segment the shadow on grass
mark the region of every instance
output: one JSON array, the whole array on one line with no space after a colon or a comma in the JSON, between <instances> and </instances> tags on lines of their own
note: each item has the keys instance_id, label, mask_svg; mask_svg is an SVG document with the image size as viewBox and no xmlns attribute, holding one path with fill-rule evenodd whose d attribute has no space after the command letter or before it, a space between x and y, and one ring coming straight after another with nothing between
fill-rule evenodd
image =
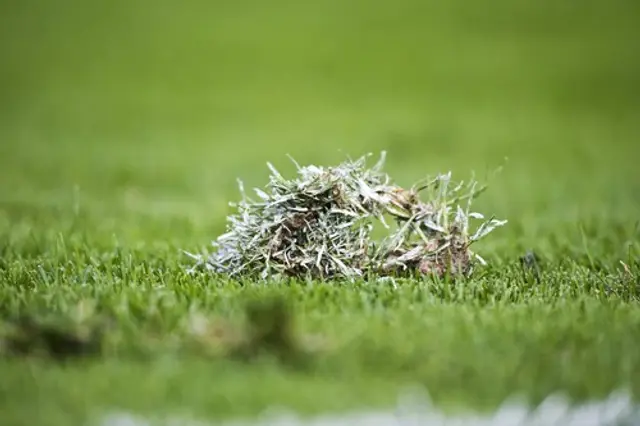
<instances>
[{"instance_id":1,"label":"shadow on grass","mask_svg":"<svg viewBox=\"0 0 640 426\"><path fill-rule=\"evenodd\" d=\"M80 323L70 321L62 315L47 315L40 313L12 315L3 312L0 321L0 357L44 359L59 362L80 359L106 357L115 354L126 357L130 355L135 358L142 354L145 359L153 358L154 354L162 354L172 350L168 344L176 335L167 329L158 336L141 325L126 339L122 330L127 326L113 321L98 313ZM230 323L207 322L208 331L199 335L188 333L179 333L179 342L175 355L194 355L211 358L224 358L241 362L250 362L262 360L274 360L284 367L299 368L307 366L314 352L306 349L294 331L294 315L287 302L278 296L248 301L245 307L245 327L237 327ZM148 318L148 322L152 323L153 318Z\"/></svg>"},{"instance_id":2,"label":"shadow on grass","mask_svg":"<svg viewBox=\"0 0 640 426\"><path fill-rule=\"evenodd\" d=\"M102 351L102 343L104 332L100 327L71 327L43 321L31 315L24 315L17 318L7 319L2 321L2 333L0 337L0 355L11 357L33 357L46 358L58 361L64 361L75 358L79 358L99 355Z\"/></svg>"},{"instance_id":3,"label":"shadow on grass","mask_svg":"<svg viewBox=\"0 0 640 426\"><path fill-rule=\"evenodd\" d=\"M245 337L230 353L232 358L245 361L249 361L264 357L274 358L284 365L295 367L302 367L309 360L310 353L304 350L294 333L294 320L292 311L286 301L278 297L274 297L267 299L250 301L246 307L246 316L247 322L245 332Z\"/></svg>"}]
</instances>

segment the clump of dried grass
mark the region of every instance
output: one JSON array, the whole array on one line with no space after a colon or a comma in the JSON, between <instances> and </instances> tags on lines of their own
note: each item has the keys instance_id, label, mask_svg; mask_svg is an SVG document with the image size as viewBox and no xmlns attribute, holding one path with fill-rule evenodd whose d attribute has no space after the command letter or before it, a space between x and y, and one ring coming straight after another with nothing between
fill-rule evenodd
<instances>
[{"instance_id":1,"label":"clump of dried grass","mask_svg":"<svg viewBox=\"0 0 640 426\"><path fill-rule=\"evenodd\" d=\"M348 160L334 167L301 166L296 163L298 173L295 178L286 179L268 162L271 176L265 189L254 189L257 199L247 196L240 181L242 201L232 204L238 212L228 217L227 231L213 242L214 252L202 255L188 254L197 261L192 270L201 268L228 276L268 279L291 277L319 279L352 279L375 276L409 276L417 274L452 275L470 275L475 262L485 262L470 250L471 245L507 222L492 218L482 222L473 232L470 226L471 219L483 219L483 215L471 211L472 202L486 187L479 187L477 181L453 182L450 172L418 182L408 190L394 184L383 170L385 152L373 167L366 166L367 155L355 160ZM375 221L379 221L388 229L389 235L380 241L373 241L371 235ZM384 216L395 221L395 227L389 226Z\"/></svg>"}]
</instances>

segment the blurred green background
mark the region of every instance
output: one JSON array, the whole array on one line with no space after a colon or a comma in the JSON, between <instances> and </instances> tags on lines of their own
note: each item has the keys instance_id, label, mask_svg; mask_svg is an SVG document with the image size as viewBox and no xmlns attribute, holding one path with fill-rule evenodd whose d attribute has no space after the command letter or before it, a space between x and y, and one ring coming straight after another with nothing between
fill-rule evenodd
<instances>
[{"instance_id":1,"label":"blurred green background","mask_svg":"<svg viewBox=\"0 0 640 426\"><path fill-rule=\"evenodd\" d=\"M15 424L69 424L69 412L84 416L95 408L126 407L149 411L194 408L213 415L253 413L278 403L309 411L388 403L404 380L416 380L445 397L492 404L517 390L541 399L556 389L569 389L577 398L600 397L629 381L638 396L638 312L634 298L629 304L607 299L600 287L612 282L640 238L640 0L453 0L179 1L155 0L3 0L0 6L0 307L6 315L43 307L58 316L73 315L73 305L86 298L118 313L123 352L145 342L151 329L172 349L153 364L102 357L95 363L54 366L44 363L0 359L0 411ZM303 164L331 165L346 157L388 150L388 172L403 186L430 174L451 170L463 180L474 170L480 179L510 158L476 208L510 220L477 250L497 268L465 287L415 283L397 289L390 286L238 286L219 280L183 275L188 260L178 249L197 251L223 231L229 201L238 199L237 177L250 186L266 184L268 160L288 174L295 170L286 153ZM315 374L300 374L280 368L228 364L223 359L171 359L171 350L183 350L174 339L189 312L237 316L247 296L283 291L296 301L302 326L349 345L331 354ZM528 248L557 265L544 268L544 285L532 286L520 280L517 258ZM627 277L627 298L632 298L635 276Z\"/></svg>"},{"instance_id":2,"label":"blurred green background","mask_svg":"<svg viewBox=\"0 0 640 426\"><path fill-rule=\"evenodd\" d=\"M431 1L325 0L310 2L281 1L145 1L3 0L0 17L0 200L4 229L30 220L50 227L60 223L75 208L84 212L90 234L110 243L113 233L128 244L173 242L190 247L207 244L222 229L228 201L237 198L236 177L256 186L266 183L266 160L291 173L287 152L302 163L331 164L351 156L388 149L388 172L404 185L429 174L448 170L465 179L473 169L480 178L509 158L505 171L495 179L480 208L511 220L511 226L491 245L502 254L521 246L550 247L580 220L609 227L632 226L638 212L640 187L637 169L640 129L640 3L633 0L594 1L552 0Z\"/></svg>"}]
</instances>

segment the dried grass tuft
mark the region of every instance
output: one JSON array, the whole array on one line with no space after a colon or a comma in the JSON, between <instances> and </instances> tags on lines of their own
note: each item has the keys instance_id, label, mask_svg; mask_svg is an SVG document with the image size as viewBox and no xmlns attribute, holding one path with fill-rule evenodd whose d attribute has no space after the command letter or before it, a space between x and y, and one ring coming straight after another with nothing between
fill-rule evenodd
<instances>
[{"instance_id":1,"label":"dried grass tuft","mask_svg":"<svg viewBox=\"0 0 640 426\"><path fill-rule=\"evenodd\" d=\"M432 274L441 277L447 274L455 276L471 274L476 263L485 261L470 250L470 246L507 222L492 217L487 220L479 213L471 211L472 201L487 188L472 179L468 183L451 181L451 172L415 183L409 190L393 184L391 178L382 171L385 159L385 152L373 167L366 166L367 155L355 160L348 160L334 167L302 166L297 164L297 177L287 180L269 163L271 175L265 189L254 189L256 199L247 195L241 182L242 201L230 204L238 210L228 218L227 232L216 239L213 253L199 255L187 253L197 261L191 271L203 268L215 273L264 280L290 277L318 279L354 279L375 276L406 276ZM390 233L381 241L374 241L371 236L375 221L381 222ZM484 220L473 231L470 225L471 219ZM384 216L395 222L391 227Z\"/></svg>"}]
</instances>

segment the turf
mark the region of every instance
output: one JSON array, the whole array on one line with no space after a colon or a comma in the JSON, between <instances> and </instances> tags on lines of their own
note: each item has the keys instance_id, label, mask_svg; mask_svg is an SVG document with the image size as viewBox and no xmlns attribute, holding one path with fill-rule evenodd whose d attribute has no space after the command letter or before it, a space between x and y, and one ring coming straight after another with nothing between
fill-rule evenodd
<instances>
[{"instance_id":1,"label":"turf","mask_svg":"<svg viewBox=\"0 0 640 426\"><path fill-rule=\"evenodd\" d=\"M81 424L109 410L129 410L144 414L184 413L211 418L253 415L274 404L309 413L391 405L405 386L424 385L439 404L450 409L490 409L517 393L536 403L553 391L564 391L577 401L601 397L623 387L640 396L639 221L640 96L639 9L637 1L447 2L400 1L216 2L118 1L97 4L65 0L5 3L0 14L0 251L0 303L2 314L0 409L5 424ZM293 172L287 153L302 163L325 165L386 148L389 173L403 185L447 169L463 179L474 169L480 178L510 158L478 203L479 210L510 221L476 248L491 264L472 279L455 285L431 280L357 284L295 282L283 284L240 283L184 274L189 261L180 250L198 251L222 232L239 176L250 186L265 184L268 160L287 173ZM519 258L532 249L539 257L540 276L522 268ZM251 323L247 304L265 302L267 308ZM286 306L268 305L273 298L285 300Z\"/></svg>"}]
</instances>

